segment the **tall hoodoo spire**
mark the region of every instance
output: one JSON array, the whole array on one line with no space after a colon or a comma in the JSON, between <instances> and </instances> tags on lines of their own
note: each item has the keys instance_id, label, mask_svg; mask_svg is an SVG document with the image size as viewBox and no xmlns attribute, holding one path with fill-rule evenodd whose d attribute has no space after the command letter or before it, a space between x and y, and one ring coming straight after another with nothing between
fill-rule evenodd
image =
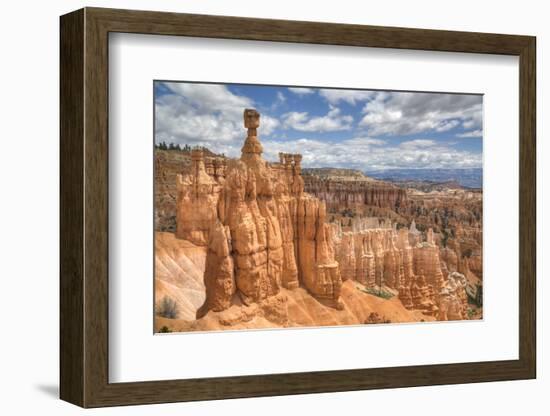
<instances>
[{"instance_id":1,"label":"tall hoodoo spire","mask_svg":"<svg viewBox=\"0 0 550 416\"><path fill-rule=\"evenodd\" d=\"M243 146L241 150L242 152L242 158L250 157L256 155L260 156L263 152L263 148L257 136L257 129L260 124L260 114L254 109L245 109L243 115L244 123L244 127L248 129L247 137Z\"/></svg>"}]
</instances>

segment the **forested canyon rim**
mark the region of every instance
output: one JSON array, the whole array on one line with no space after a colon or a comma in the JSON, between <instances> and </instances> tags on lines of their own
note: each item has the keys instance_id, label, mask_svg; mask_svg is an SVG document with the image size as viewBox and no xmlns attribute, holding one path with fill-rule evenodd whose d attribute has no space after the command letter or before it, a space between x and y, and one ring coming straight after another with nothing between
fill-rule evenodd
<instances>
[{"instance_id":1,"label":"forested canyon rim","mask_svg":"<svg viewBox=\"0 0 550 416\"><path fill-rule=\"evenodd\" d=\"M302 155L279 153L279 162L267 162L262 158L263 148L258 138L260 115L256 110L245 109L243 123L248 132L238 159L219 157L204 149L193 149L184 156L174 152L156 151L156 236L155 269L157 315L156 330L179 331L426 321L437 320L461 320L481 317L481 197L476 193L461 191L426 193L403 188L356 173L351 178L345 177L349 172L332 171L328 176L302 172ZM159 307L169 297L178 309L177 317L160 316ZM480 304L475 308L470 306L472 299Z\"/></svg>"}]
</instances>

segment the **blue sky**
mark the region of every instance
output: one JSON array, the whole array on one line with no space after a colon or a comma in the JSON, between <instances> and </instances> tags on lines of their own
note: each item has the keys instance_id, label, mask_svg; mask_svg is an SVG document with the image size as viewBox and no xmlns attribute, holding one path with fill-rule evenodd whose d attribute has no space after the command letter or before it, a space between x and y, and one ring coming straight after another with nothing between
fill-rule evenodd
<instances>
[{"instance_id":1,"label":"blue sky","mask_svg":"<svg viewBox=\"0 0 550 416\"><path fill-rule=\"evenodd\" d=\"M364 170L404 168L477 168L482 166L482 96L474 95L315 88L304 88L234 84L210 84L155 81L155 142L162 142L205 146L215 152L238 158L246 134L242 120L243 108L256 108L261 114L259 136L264 148L264 158L276 161L278 152L302 153L304 167L344 167Z\"/></svg>"}]
</instances>

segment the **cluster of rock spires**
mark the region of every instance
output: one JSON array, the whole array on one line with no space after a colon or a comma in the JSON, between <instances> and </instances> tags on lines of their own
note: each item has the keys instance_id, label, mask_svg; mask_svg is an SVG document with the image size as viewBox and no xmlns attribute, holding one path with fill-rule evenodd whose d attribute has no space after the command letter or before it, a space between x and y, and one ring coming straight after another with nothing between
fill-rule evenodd
<instances>
[{"instance_id":1,"label":"cluster of rock spires","mask_svg":"<svg viewBox=\"0 0 550 416\"><path fill-rule=\"evenodd\" d=\"M326 206L324 201L304 191L304 180L301 173L301 154L280 154L279 163L268 163L262 157L262 146L257 136L260 114L248 108L244 113L244 124L248 131L240 159L206 159L201 149L194 149L191 154L191 172L177 176L176 237L207 248L205 276L206 301L197 314L198 319L209 311L221 311L231 307L237 295L245 305L263 301L278 294L282 288L291 290L301 286L317 299L327 305L339 309L344 307L340 297L342 281L352 279L367 287L384 287L394 291L407 309L416 309L441 320L466 318L466 297L464 276L458 273L443 274L440 263L439 249L433 240L433 232L428 232L426 241L420 241L420 234L414 227L397 229L388 226L373 228L366 220L345 233L337 225L326 222ZM358 196L380 204L398 204L405 197L399 189L388 189L386 193L369 192L367 187L358 186Z\"/></svg>"},{"instance_id":2,"label":"cluster of rock spires","mask_svg":"<svg viewBox=\"0 0 550 416\"><path fill-rule=\"evenodd\" d=\"M439 250L433 239L433 232L429 229L426 242L422 242L413 222L410 230L402 227L399 231L394 228L371 228L358 231L343 232L336 231L335 243L336 257L344 280L353 279L367 287L386 287L395 291L406 308L419 310L440 320L464 319L468 300L465 293L466 279L459 273L452 274L452 280L444 276L440 265ZM443 303L453 305L441 307Z\"/></svg>"}]
</instances>

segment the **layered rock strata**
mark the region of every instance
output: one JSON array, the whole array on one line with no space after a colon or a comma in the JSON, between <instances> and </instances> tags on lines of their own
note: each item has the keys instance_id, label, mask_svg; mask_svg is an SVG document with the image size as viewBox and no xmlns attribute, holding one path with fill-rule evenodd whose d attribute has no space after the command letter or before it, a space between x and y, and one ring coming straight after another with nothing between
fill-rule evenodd
<instances>
[{"instance_id":1,"label":"layered rock strata","mask_svg":"<svg viewBox=\"0 0 550 416\"><path fill-rule=\"evenodd\" d=\"M323 176L314 173L314 171L310 171L304 178L305 188L308 193L322 200L326 203L328 209L333 209L352 208L359 205L367 205L385 208L395 209L407 203L407 194L406 190L398 187L386 182L377 181L366 177L360 173L356 173L350 180L345 180L341 177Z\"/></svg>"},{"instance_id":2,"label":"layered rock strata","mask_svg":"<svg viewBox=\"0 0 550 416\"><path fill-rule=\"evenodd\" d=\"M164 231L175 232L176 224L177 187L176 182L177 175L183 171L190 168L190 160L187 154L182 152L168 151L155 149L155 164L154 168L155 174L155 185L154 189L155 205L155 229L158 231Z\"/></svg>"}]
</instances>

